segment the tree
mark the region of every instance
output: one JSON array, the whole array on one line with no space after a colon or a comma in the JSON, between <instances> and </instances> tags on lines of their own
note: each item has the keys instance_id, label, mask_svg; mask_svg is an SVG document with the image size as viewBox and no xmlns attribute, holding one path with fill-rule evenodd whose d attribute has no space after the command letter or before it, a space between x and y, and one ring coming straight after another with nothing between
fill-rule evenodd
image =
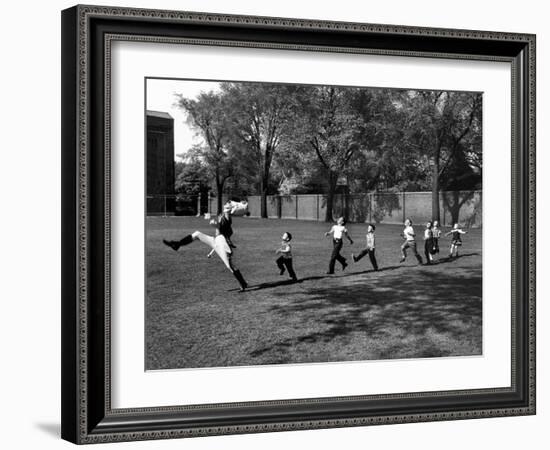
<instances>
[{"instance_id":1,"label":"tree","mask_svg":"<svg viewBox=\"0 0 550 450\"><path fill-rule=\"evenodd\" d=\"M189 157L200 160L214 182L216 188L218 213L221 213L223 205L223 190L226 182L234 173L235 158L229 148L229 125L226 112L226 102L223 94L211 92L206 93L202 92L196 99L186 99L182 95L178 95L177 105L188 113L188 121L190 125L197 129L206 145L193 147L190 153Z\"/></svg>"},{"instance_id":2,"label":"tree","mask_svg":"<svg viewBox=\"0 0 550 450\"><path fill-rule=\"evenodd\" d=\"M300 110L296 124L297 129L295 134L300 139L304 139L307 146L313 150L324 171L326 179L327 197L325 221L329 222L333 220L332 214L336 189L339 177L344 174L353 156L357 154L368 133L368 127L362 115L352 104L353 97L358 91L352 88L343 88L332 86L315 86L304 88L301 93Z\"/></svg>"},{"instance_id":3,"label":"tree","mask_svg":"<svg viewBox=\"0 0 550 450\"><path fill-rule=\"evenodd\" d=\"M428 157L431 166L432 214L432 220L440 220L440 206L439 195L441 184L441 177L457 157L457 152L467 149L477 155L481 152L471 147L479 147L481 128L481 94L466 92L436 91L409 91L402 98L408 117L406 143L409 148L415 148Z\"/></svg>"},{"instance_id":4,"label":"tree","mask_svg":"<svg viewBox=\"0 0 550 450\"><path fill-rule=\"evenodd\" d=\"M267 196L270 184L271 167L275 156L281 144L285 139L294 115L294 108L296 87L288 85L249 83L222 83L222 89L227 99L228 108L226 114L231 124L232 130L248 151L247 156L253 161L256 170L261 203L260 213L262 218L267 218Z\"/></svg>"},{"instance_id":5,"label":"tree","mask_svg":"<svg viewBox=\"0 0 550 450\"><path fill-rule=\"evenodd\" d=\"M183 194L194 195L201 194L208 190L210 176L204 165L200 159L196 157L197 153L193 149L183 154L176 155L183 160L175 162L175 190L177 194Z\"/></svg>"}]
</instances>

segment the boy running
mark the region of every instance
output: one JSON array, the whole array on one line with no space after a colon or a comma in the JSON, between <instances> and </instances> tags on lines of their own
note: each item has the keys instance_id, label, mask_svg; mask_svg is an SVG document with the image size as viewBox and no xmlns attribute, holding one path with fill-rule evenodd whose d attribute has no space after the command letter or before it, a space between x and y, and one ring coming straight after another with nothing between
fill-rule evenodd
<instances>
[{"instance_id":1,"label":"boy running","mask_svg":"<svg viewBox=\"0 0 550 450\"><path fill-rule=\"evenodd\" d=\"M416 246L415 238L415 234L412 226L412 222L410 219L406 219L404 223L405 227L401 235L405 240L401 247L401 251L402 257L400 263L404 262L407 256L406 251L407 248L410 248L414 254L419 264L423 263L421 256L418 253Z\"/></svg>"},{"instance_id":2,"label":"boy running","mask_svg":"<svg viewBox=\"0 0 550 450\"><path fill-rule=\"evenodd\" d=\"M280 271L280 275L283 275L286 270L293 281L297 281L297 277L294 271L293 266L292 252L291 246L289 243L292 238L291 233L285 232L282 237L282 242L280 248L276 250L276 254L282 255L277 258L276 263Z\"/></svg>"},{"instance_id":3,"label":"boy running","mask_svg":"<svg viewBox=\"0 0 550 450\"><path fill-rule=\"evenodd\" d=\"M458 247L462 245L461 234L467 234L467 231L463 231L463 230L459 228L459 224L455 223L452 230L445 234L445 236L452 235L452 239L450 247L450 251L449 258L453 258L453 253L456 252L455 257L458 257Z\"/></svg>"},{"instance_id":4,"label":"boy running","mask_svg":"<svg viewBox=\"0 0 550 450\"><path fill-rule=\"evenodd\" d=\"M369 224L367 228L366 241L366 248L363 250L356 256L352 253L352 258L355 263L368 254L372 265L376 272L378 268L377 262L375 256L375 225Z\"/></svg>"},{"instance_id":5,"label":"boy running","mask_svg":"<svg viewBox=\"0 0 550 450\"><path fill-rule=\"evenodd\" d=\"M335 263L337 259L342 266L343 271L347 266L346 259L340 254L343 244L343 235L349 240L350 244L353 244L353 240L351 238L345 225L345 221L343 217L340 217L335 225L332 226L331 230L325 233L325 236L333 235L333 249L329 265L329 269L327 274L334 274Z\"/></svg>"}]
</instances>

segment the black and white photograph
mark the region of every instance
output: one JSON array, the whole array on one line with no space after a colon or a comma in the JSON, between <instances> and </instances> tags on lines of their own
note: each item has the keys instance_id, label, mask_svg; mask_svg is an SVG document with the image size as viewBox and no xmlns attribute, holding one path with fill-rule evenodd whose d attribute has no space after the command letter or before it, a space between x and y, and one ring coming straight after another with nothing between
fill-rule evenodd
<instances>
[{"instance_id":1,"label":"black and white photograph","mask_svg":"<svg viewBox=\"0 0 550 450\"><path fill-rule=\"evenodd\" d=\"M151 77L145 80L146 161L145 274L145 370L155 370L456 357L483 356L482 240L483 220L483 92L415 89L410 87L343 86L188 79Z\"/></svg>"},{"instance_id":2,"label":"black and white photograph","mask_svg":"<svg viewBox=\"0 0 550 450\"><path fill-rule=\"evenodd\" d=\"M550 330L545 321L550 315L550 260L545 257L545 239L537 236L550 222L546 193L550 191L550 136L546 124L550 118L550 32L547 3L533 0L500 3L465 0L447 7L437 0L371 2L214 0L109 0L81 4L68 0L5 2L1 29L3 57L2 246L2 449L65 450L91 444L91 449L184 450L404 449L409 450L542 449L549 436L550 390L538 380L548 377Z\"/></svg>"}]
</instances>

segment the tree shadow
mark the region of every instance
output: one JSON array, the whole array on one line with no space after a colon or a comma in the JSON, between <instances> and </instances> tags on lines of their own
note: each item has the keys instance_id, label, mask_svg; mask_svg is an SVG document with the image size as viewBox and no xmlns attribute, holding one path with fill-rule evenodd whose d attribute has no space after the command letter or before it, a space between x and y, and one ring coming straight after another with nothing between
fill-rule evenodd
<instances>
[{"instance_id":1,"label":"tree shadow","mask_svg":"<svg viewBox=\"0 0 550 450\"><path fill-rule=\"evenodd\" d=\"M443 337L451 342L465 340L464 332L471 333L465 338L473 340L472 354L481 354L482 284L480 270L474 268L462 269L458 272L444 273L420 271L413 277L406 278L401 275L368 279L368 283L361 282L340 286L331 286L316 285L306 290L305 295L289 303L273 305L269 311L287 321L301 317L318 325L313 331L294 336L252 351L249 355L254 358L269 353L278 354L288 348L304 343L312 344L319 343L325 344L337 339L349 339L360 334L365 342L390 340L397 333L402 337L396 343L380 350L379 359L395 358L402 341L423 336L428 332ZM445 356L450 351L428 345L419 350L415 357L428 357ZM281 297L285 293L273 293Z\"/></svg>"},{"instance_id":2,"label":"tree shadow","mask_svg":"<svg viewBox=\"0 0 550 450\"><path fill-rule=\"evenodd\" d=\"M453 257L453 258L449 257L449 256L437 259L431 264L435 265L448 263L453 262L454 262L462 258L474 256L477 256L481 253L477 252L471 252L473 253L461 254L457 257Z\"/></svg>"},{"instance_id":3,"label":"tree shadow","mask_svg":"<svg viewBox=\"0 0 550 450\"><path fill-rule=\"evenodd\" d=\"M372 269L356 272L358 271L352 271L340 272L336 274L329 274L299 278L295 281L291 279L280 280L271 282L266 282L250 286L245 292L251 292L283 286L303 283L309 281L316 281L329 278L330 279L338 279L358 276L360 275L373 274L407 268L411 266L395 265L382 267L377 270ZM457 258L444 258L436 260L432 265L436 265L455 261L461 258L479 255L479 253L470 253L461 255ZM235 292L239 291L239 288L228 289L228 292Z\"/></svg>"}]
</instances>

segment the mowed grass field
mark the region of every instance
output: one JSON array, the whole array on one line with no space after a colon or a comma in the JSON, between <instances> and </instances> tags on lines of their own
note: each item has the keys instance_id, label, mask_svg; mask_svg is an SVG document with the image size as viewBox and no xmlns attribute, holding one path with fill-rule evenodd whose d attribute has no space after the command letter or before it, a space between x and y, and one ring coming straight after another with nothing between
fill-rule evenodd
<instances>
[{"instance_id":1,"label":"mowed grass field","mask_svg":"<svg viewBox=\"0 0 550 450\"><path fill-rule=\"evenodd\" d=\"M411 253L403 264L399 264L402 226L380 224L376 229L376 252L380 271L373 272L368 256L353 264L349 254L358 252L364 247L366 224L348 224L354 243L351 247L346 240L342 253L348 259L349 267L343 273L338 262L335 275L326 275L332 247L332 240L323 236L331 224L307 221L239 218L233 220L235 251L234 261L251 287L247 292L239 293L237 282L216 255L208 259L209 248L197 241L175 252L161 243L163 238L178 239L197 229L212 235L214 231L202 217L147 218L146 366L147 370L232 366L480 355L482 350L482 275L481 230L474 229L464 236L459 259L447 260L450 237L441 239L437 265L420 266ZM295 270L300 281L295 283L280 275L275 264L275 250L279 245L283 231L291 231ZM414 224L419 252L423 255L423 224Z\"/></svg>"}]
</instances>

